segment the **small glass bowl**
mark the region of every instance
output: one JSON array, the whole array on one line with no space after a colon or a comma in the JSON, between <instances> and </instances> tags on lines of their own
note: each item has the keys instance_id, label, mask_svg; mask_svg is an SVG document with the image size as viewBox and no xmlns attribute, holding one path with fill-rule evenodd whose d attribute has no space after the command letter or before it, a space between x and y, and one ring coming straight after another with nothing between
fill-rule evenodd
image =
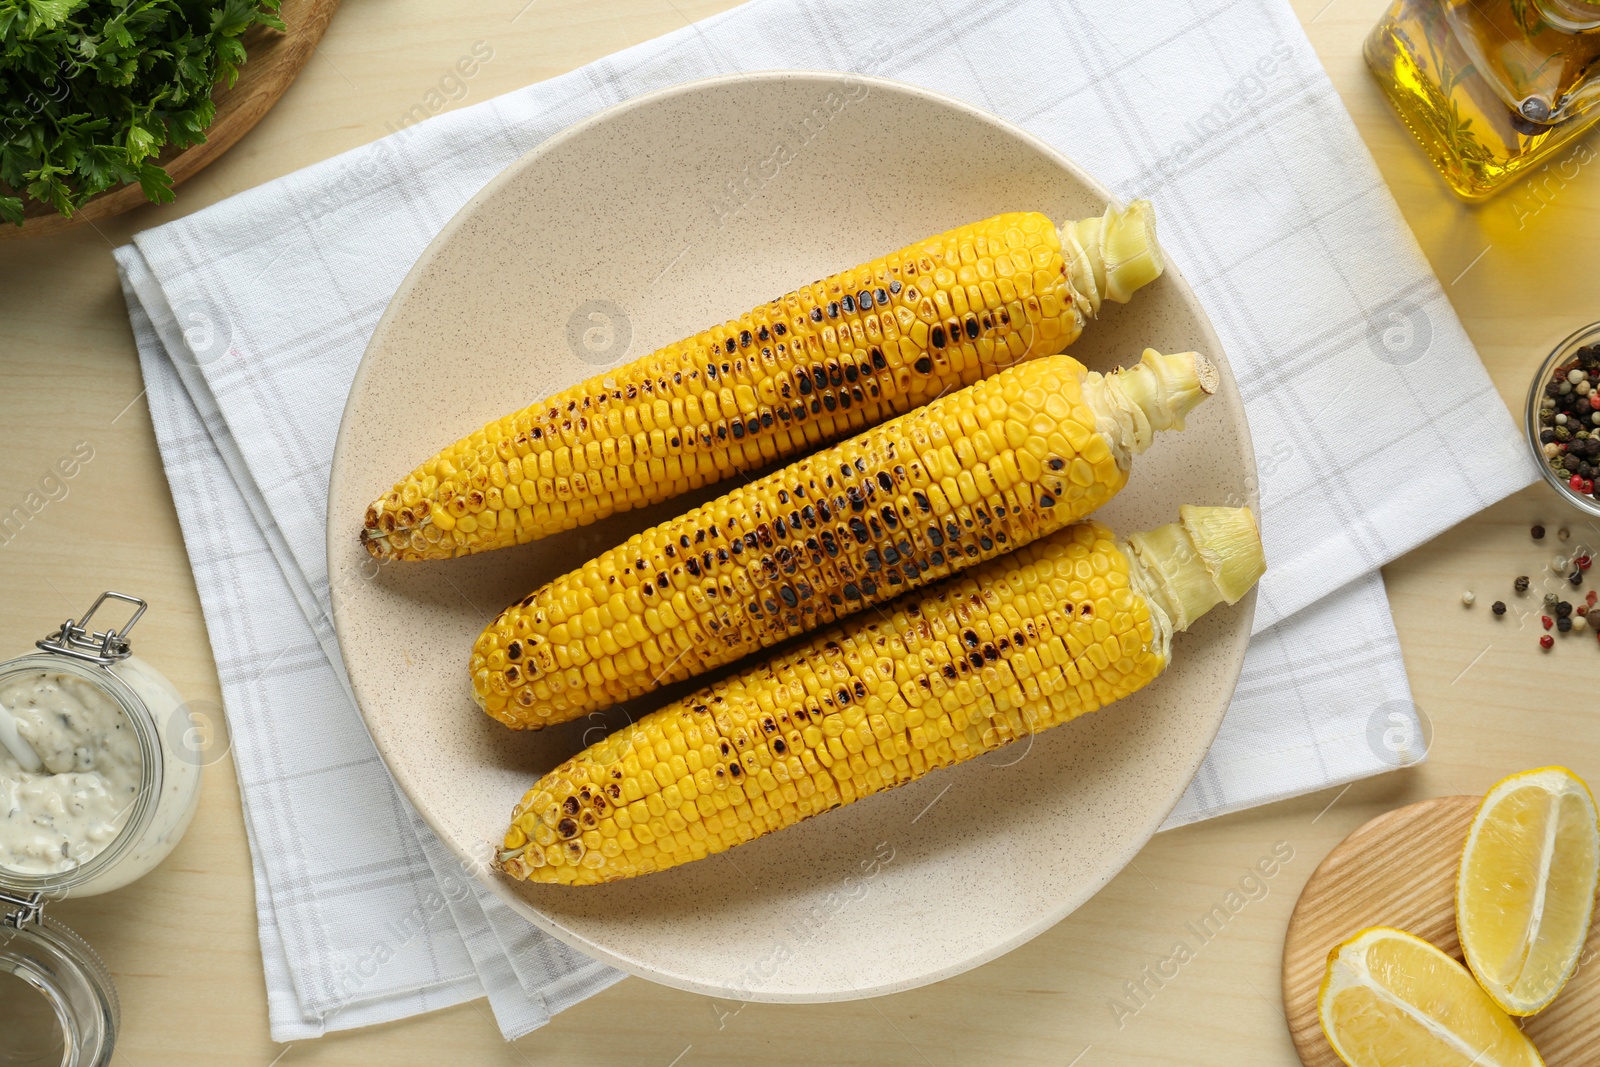
<instances>
[{"instance_id":1,"label":"small glass bowl","mask_svg":"<svg viewBox=\"0 0 1600 1067\"><path fill-rule=\"evenodd\" d=\"M1600 321L1582 328L1563 340L1541 363L1530 386L1525 413L1525 433L1538 468L1545 479L1568 502L1592 516L1600 517L1600 499L1574 491L1565 479L1558 477L1545 457L1539 435L1543 428L1539 421L1540 404L1555 368L1575 357L1578 350L1590 345L1600 345ZM1600 397L1600 380L1596 380L1597 392ZM1600 431L1600 426L1594 426L1595 431Z\"/></svg>"}]
</instances>

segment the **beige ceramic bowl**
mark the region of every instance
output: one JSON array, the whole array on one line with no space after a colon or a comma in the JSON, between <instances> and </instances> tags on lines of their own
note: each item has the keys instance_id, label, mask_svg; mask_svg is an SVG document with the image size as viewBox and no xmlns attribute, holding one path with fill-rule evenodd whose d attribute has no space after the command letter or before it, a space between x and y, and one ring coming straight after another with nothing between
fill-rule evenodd
<instances>
[{"instance_id":1,"label":"beige ceramic bowl","mask_svg":"<svg viewBox=\"0 0 1600 1067\"><path fill-rule=\"evenodd\" d=\"M887 993L948 977L1008 951L1070 914L1127 864L1170 811L1195 773L1223 717L1247 643L1254 600L1215 611L1176 643L1174 667L1146 692L1077 723L696 864L622 883L580 889L511 883L483 865L516 800L539 774L659 700L534 734L513 733L482 714L471 701L466 663L472 640L494 612L582 560L692 503L683 499L511 550L451 561L371 567L356 538L366 505L423 457L499 415L811 280L934 233L1005 210L1038 209L1058 220L1102 211L1109 194L1058 153L989 115L911 86L823 73L772 73L691 83L624 103L566 131L522 158L469 202L419 259L378 327L352 389L336 452L330 496L329 561L339 640L368 728L399 784L440 837L521 914L563 940L633 973L677 987L740 1000L819 1002ZM1219 345L1193 294L1172 267L1163 279L1088 329L1073 354L1100 369L1135 359L1144 346L1200 350L1222 364L1224 385L1180 435L1166 435L1136 464L1129 486L1101 516L1127 531L1175 520L1179 504L1255 503L1252 454L1242 407Z\"/></svg>"}]
</instances>

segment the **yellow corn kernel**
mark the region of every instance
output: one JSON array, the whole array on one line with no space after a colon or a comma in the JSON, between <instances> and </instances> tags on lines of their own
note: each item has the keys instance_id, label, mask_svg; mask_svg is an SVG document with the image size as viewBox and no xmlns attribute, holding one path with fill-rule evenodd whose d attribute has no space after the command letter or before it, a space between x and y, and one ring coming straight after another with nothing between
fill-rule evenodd
<instances>
[{"instance_id":1,"label":"yellow corn kernel","mask_svg":"<svg viewBox=\"0 0 1600 1067\"><path fill-rule=\"evenodd\" d=\"M1192 354L1165 357L1150 351L1139 367L1106 375L1090 372L1068 356L1049 356L1001 372L642 532L508 608L480 634L476 648L489 673L473 659L474 692L481 706L514 729L559 724L732 662L745 655L1029 543L1090 513L1125 485L1127 458L1149 440L1124 441L1134 426L1162 428L1207 393L1198 383L1210 366ZM1064 443L1063 420L1110 461L1098 470L1076 452L1032 458L1013 478L994 479L972 440L988 425L1019 423ZM517 696L543 681L550 668L585 662L592 655L601 660L551 696ZM600 633L598 612L590 603L608 603L619 650L573 641ZM917 470L942 474L941 484L918 488ZM1080 464L1095 475L1087 487L1070 480ZM1149 410L1129 419L1128 406L1140 398ZM490 709L489 695L504 692L510 699ZM1147 395L1138 388L1154 379L1159 386ZM695 587L695 602L677 590Z\"/></svg>"},{"instance_id":2,"label":"yellow corn kernel","mask_svg":"<svg viewBox=\"0 0 1600 1067\"><path fill-rule=\"evenodd\" d=\"M1194 620L1215 604L1241 597L1263 571L1259 536L1246 509L1185 509L1183 522L1122 541L1098 522L1082 522L893 604L886 619L857 617L799 647L650 713L619 733L566 761L534 785L517 806L497 862L508 874L528 880L585 884L631 877L728 849L839 803L870 795L1092 711L1147 684L1166 667L1175 619ZM678 784L663 786L653 774L635 772L633 754L656 751L670 737L690 729L709 742L714 797L729 793L735 802L708 819L703 847L654 853L628 845L628 830L639 841L666 844L703 812ZM914 708L898 688L869 686L882 659L907 670L909 689L944 695ZM1042 655L1070 629L1084 623L1106 624L1105 638L1070 656ZM552 826L561 848L528 859L523 824ZM1101 594L1084 594L1056 576L1081 570L1120 577ZM568 847L590 824L623 846L614 854ZM621 824L614 800L635 783L647 800L627 807L632 825Z\"/></svg>"},{"instance_id":3,"label":"yellow corn kernel","mask_svg":"<svg viewBox=\"0 0 1600 1067\"><path fill-rule=\"evenodd\" d=\"M368 509L360 538L378 558L444 558L517 544L671 497L861 429L1022 360L1061 352L1098 311L1108 270L1116 276L1106 295L1121 300L1161 272L1147 203L1058 227L1038 213L1010 213L957 228L800 289L730 321L599 375L500 419L427 460ZM469 524L439 518L446 504L465 495L471 512L507 510L504 522L493 518ZM528 510L483 490L515 483Z\"/></svg>"}]
</instances>

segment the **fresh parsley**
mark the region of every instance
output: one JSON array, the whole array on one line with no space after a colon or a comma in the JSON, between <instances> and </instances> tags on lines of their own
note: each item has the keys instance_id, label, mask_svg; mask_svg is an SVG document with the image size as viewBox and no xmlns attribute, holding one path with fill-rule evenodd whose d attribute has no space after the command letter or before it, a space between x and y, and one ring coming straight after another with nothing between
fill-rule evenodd
<instances>
[{"instance_id":1,"label":"fresh parsley","mask_svg":"<svg viewBox=\"0 0 1600 1067\"><path fill-rule=\"evenodd\" d=\"M170 176L154 161L166 145L185 147L201 142L216 113L211 91L219 82L232 86L247 55L240 36L258 24L283 30L278 0L0 0L0 219L22 225L26 198L49 205L65 216L74 213L88 198L115 185L138 183L149 201L164 203L174 199Z\"/></svg>"}]
</instances>

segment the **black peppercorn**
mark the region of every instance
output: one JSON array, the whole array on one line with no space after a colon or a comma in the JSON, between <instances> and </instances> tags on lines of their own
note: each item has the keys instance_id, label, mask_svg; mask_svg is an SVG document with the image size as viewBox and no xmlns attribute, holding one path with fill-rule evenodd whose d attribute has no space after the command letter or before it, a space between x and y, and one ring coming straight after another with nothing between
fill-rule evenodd
<instances>
[{"instance_id":1,"label":"black peppercorn","mask_svg":"<svg viewBox=\"0 0 1600 1067\"><path fill-rule=\"evenodd\" d=\"M1572 605L1568 602L1562 601L1558 601L1556 605L1556 613L1558 618L1565 618L1571 615L1572 611Z\"/></svg>"},{"instance_id":2,"label":"black peppercorn","mask_svg":"<svg viewBox=\"0 0 1600 1067\"><path fill-rule=\"evenodd\" d=\"M1578 587L1582 585L1583 581L1583 573L1581 569L1574 569L1568 576L1569 583L1574 587Z\"/></svg>"},{"instance_id":3,"label":"black peppercorn","mask_svg":"<svg viewBox=\"0 0 1600 1067\"><path fill-rule=\"evenodd\" d=\"M1553 429L1545 428L1540 431L1540 439L1541 443L1550 443L1554 441L1555 437Z\"/></svg>"},{"instance_id":4,"label":"black peppercorn","mask_svg":"<svg viewBox=\"0 0 1600 1067\"><path fill-rule=\"evenodd\" d=\"M1514 584L1515 591L1520 594L1524 593L1529 589L1530 579L1525 575L1516 577Z\"/></svg>"},{"instance_id":5,"label":"black peppercorn","mask_svg":"<svg viewBox=\"0 0 1600 1067\"><path fill-rule=\"evenodd\" d=\"M1570 632L1572 628L1572 620L1568 617L1561 617L1556 622L1556 627L1559 632L1564 633Z\"/></svg>"},{"instance_id":6,"label":"black peppercorn","mask_svg":"<svg viewBox=\"0 0 1600 1067\"><path fill-rule=\"evenodd\" d=\"M1506 614L1507 606L1503 601L1497 601L1493 603L1491 610L1497 616L1502 616Z\"/></svg>"},{"instance_id":7,"label":"black peppercorn","mask_svg":"<svg viewBox=\"0 0 1600 1067\"><path fill-rule=\"evenodd\" d=\"M1531 529L1531 535L1534 540L1542 540L1545 535L1545 528L1541 525L1534 525Z\"/></svg>"}]
</instances>

